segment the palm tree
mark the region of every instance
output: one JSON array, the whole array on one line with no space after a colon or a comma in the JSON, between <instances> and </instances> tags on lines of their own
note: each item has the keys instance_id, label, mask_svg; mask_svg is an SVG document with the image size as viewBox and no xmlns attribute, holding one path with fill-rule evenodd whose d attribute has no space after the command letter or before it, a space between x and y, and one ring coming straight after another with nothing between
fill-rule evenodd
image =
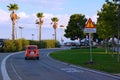
<instances>
[{"instance_id":1,"label":"palm tree","mask_svg":"<svg viewBox=\"0 0 120 80\"><path fill-rule=\"evenodd\" d=\"M20 17L18 17L16 13L15 15L15 10L18 10L19 8L17 4L13 4L9 3L11 4L7 5L9 11L13 11L12 12L10 15L10 16L12 23L12 40L15 40L15 33L14 35L15 31L15 21Z\"/></svg>"},{"instance_id":2,"label":"palm tree","mask_svg":"<svg viewBox=\"0 0 120 80\"><path fill-rule=\"evenodd\" d=\"M43 16L44 18L43 13L37 13L36 15L38 19L39 17L39 21L38 21L35 23L40 25L39 30L39 41L41 41L41 31L43 30L41 30L43 23L43 18L42 20Z\"/></svg>"},{"instance_id":3,"label":"palm tree","mask_svg":"<svg viewBox=\"0 0 120 80\"><path fill-rule=\"evenodd\" d=\"M56 17L55 17L51 18L51 19L53 23L53 26L55 34L55 42L56 40L56 31L58 24L59 19Z\"/></svg>"}]
</instances>

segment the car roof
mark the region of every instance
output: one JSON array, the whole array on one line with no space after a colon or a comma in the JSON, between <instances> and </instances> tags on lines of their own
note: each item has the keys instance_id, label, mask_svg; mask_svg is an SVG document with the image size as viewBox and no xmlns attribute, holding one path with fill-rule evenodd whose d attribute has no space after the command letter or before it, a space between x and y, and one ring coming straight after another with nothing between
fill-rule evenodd
<instances>
[{"instance_id":1,"label":"car roof","mask_svg":"<svg viewBox=\"0 0 120 80\"><path fill-rule=\"evenodd\" d=\"M37 45L28 45L25 47L37 47Z\"/></svg>"}]
</instances>

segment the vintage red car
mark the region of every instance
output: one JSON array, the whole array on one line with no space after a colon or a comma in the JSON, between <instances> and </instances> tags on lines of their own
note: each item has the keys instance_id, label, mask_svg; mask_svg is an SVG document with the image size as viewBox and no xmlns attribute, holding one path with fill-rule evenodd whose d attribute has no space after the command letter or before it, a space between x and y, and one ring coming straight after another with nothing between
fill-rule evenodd
<instances>
[{"instance_id":1,"label":"vintage red car","mask_svg":"<svg viewBox=\"0 0 120 80\"><path fill-rule=\"evenodd\" d=\"M25 56L25 60L30 59L35 59L39 60L39 53L38 46L36 45L30 45L26 46Z\"/></svg>"}]
</instances>

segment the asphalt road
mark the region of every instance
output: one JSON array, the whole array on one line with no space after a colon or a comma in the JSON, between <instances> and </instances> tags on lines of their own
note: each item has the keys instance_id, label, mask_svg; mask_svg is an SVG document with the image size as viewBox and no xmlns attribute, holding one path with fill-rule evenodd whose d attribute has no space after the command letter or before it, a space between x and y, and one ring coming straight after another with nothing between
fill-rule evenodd
<instances>
[{"instance_id":1,"label":"asphalt road","mask_svg":"<svg viewBox=\"0 0 120 80\"><path fill-rule=\"evenodd\" d=\"M75 66L70 64L64 63L51 59L51 58L47 55L51 52L59 50L60 49L44 49L40 50L40 60L24 60L24 52L18 53L20 54L13 55L7 59L6 68L8 69L6 69L9 76L11 80L120 80L120 78L113 76L112 75L100 72L87 69ZM0 80L2 80L1 78Z\"/></svg>"},{"instance_id":2,"label":"asphalt road","mask_svg":"<svg viewBox=\"0 0 120 80\"><path fill-rule=\"evenodd\" d=\"M1 67L1 63L4 58L11 53L0 53L0 65ZM0 80L3 80L1 70L0 68Z\"/></svg>"}]
</instances>

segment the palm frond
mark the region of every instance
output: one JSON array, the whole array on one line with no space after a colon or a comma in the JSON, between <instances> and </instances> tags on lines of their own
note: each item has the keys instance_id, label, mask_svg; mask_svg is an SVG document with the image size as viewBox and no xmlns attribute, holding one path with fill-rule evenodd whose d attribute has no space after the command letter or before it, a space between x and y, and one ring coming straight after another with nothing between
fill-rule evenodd
<instances>
[{"instance_id":1,"label":"palm frond","mask_svg":"<svg viewBox=\"0 0 120 80\"><path fill-rule=\"evenodd\" d=\"M11 4L7 5L9 11L12 11L20 9L19 8L17 4L13 4L9 3Z\"/></svg>"},{"instance_id":2,"label":"palm frond","mask_svg":"<svg viewBox=\"0 0 120 80\"><path fill-rule=\"evenodd\" d=\"M35 15L39 18L43 18L44 17L42 12L40 12Z\"/></svg>"},{"instance_id":3,"label":"palm frond","mask_svg":"<svg viewBox=\"0 0 120 80\"><path fill-rule=\"evenodd\" d=\"M52 17L54 18L51 18L52 22L58 22L60 20L56 17Z\"/></svg>"}]
</instances>

